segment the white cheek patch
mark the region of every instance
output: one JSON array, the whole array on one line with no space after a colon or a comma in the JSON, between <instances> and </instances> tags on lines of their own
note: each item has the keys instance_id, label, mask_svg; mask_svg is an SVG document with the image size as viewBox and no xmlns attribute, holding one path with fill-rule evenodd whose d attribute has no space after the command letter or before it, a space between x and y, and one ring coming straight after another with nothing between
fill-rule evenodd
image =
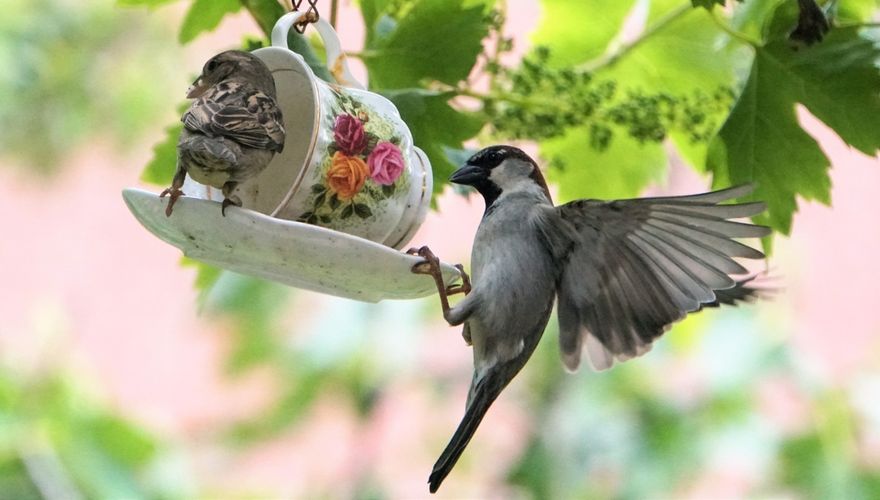
<instances>
[{"instance_id":1,"label":"white cheek patch","mask_svg":"<svg viewBox=\"0 0 880 500\"><path fill-rule=\"evenodd\" d=\"M492 169L489 178L491 181L503 191L513 191L515 186L522 184L524 182L533 182L529 177L532 172L532 166L525 162L515 159L508 159Z\"/></svg>"}]
</instances>

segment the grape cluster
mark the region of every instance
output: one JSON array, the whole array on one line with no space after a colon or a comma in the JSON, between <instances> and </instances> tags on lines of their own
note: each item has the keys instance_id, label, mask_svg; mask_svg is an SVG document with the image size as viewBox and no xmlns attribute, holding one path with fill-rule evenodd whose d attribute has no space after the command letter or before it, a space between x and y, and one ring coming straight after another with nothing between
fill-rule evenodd
<instances>
[{"instance_id":1,"label":"grape cluster","mask_svg":"<svg viewBox=\"0 0 880 500\"><path fill-rule=\"evenodd\" d=\"M614 80L595 78L588 70L576 67L556 68L550 64L551 54L547 47L537 47L514 68L487 65L485 69L492 75L492 90L482 97L483 109L497 135L515 139L542 140L561 136L574 127L585 127L589 130L590 146L598 150L607 149L615 133L622 131L641 142L658 142L664 140L671 131L685 132L692 142L707 141L716 129L718 116L724 116L733 101L732 90L722 88L709 93L697 89L689 95L675 95L664 92L648 92L630 89L623 94Z\"/></svg>"}]
</instances>

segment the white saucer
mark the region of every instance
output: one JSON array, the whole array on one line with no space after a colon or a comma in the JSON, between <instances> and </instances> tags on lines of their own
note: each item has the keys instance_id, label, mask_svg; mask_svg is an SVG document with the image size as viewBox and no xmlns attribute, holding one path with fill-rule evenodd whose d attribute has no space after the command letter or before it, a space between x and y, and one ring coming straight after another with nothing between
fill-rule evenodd
<instances>
[{"instance_id":1,"label":"white saucer","mask_svg":"<svg viewBox=\"0 0 880 500\"><path fill-rule=\"evenodd\" d=\"M411 273L411 267L422 259L358 237L312 225L274 218L248 209L229 207L223 218L219 202L183 196L179 198L170 217L165 216L165 207L168 199L142 189L126 188L122 192L125 203L141 224L160 239L182 250L184 255L222 268L300 288L363 301L376 302L385 299L413 299L437 293L432 277ZM458 270L449 264L441 263L446 285L456 282L460 276Z\"/></svg>"}]
</instances>

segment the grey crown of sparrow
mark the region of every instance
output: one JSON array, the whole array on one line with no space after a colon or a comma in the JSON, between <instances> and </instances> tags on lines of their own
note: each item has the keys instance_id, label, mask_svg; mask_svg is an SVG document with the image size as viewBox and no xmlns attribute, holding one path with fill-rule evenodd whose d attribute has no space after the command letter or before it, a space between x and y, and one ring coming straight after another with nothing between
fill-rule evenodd
<instances>
[{"instance_id":1,"label":"grey crown of sparrow","mask_svg":"<svg viewBox=\"0 0 880 500\"><path fill-rule=\"evenodd\" d=\"M170 195L165 215L171 216L176 200L184 194L181 190L187 174L196 181L222 190L224 197L221 209L223 216L228 205L241 206L241 200L233 193L239 183L259 174L284 147L285 133L282 114L276 101L276 89L271 71L258 57L246 52L232 50L218 54L206 62L200 75L188 90L187 97L195 100L182 118L184 126L177 145L178 154L177 169L170 187L162 192L160 196Z\"/></svg>"},{"instance_id":2,"label":"grey crown of sparrow","mask_svg":"<svg viewBox=\"0 0 880 500\"><path fill-rule=\"evenodd\" d=\"M748 300L762 289L753 287L752 277L733 257L759 259L764 254L733 239L745 237L761 237L770 233L767 227L726 220L755 215L765 210L765 203L719 204L748 194L753 186L741 186L698 195L609 201L579 200L555 207L537 164L521 150L510 146L492 146L477 153L449 178L452 182L472 186L485 198L486 210L477 231L471 255L473 287L464 273L462 286L445 287L438 260L427 247L410 250L426 259L413 267L414 272L432 275L438 287L444 318L452 325L464 324L463 337L473 346L474 370L463 419L430 474L430 492L435 492L458 460L491 404L526 363L540 340L556 301L559 324L559 345L564 366L572 372L578 368L584 350L595 369L607 369L614 363L645 354L669 325L702 308ZM446 295L463 291L467 296L451 308Z\"/></svg>"}]
</instances>

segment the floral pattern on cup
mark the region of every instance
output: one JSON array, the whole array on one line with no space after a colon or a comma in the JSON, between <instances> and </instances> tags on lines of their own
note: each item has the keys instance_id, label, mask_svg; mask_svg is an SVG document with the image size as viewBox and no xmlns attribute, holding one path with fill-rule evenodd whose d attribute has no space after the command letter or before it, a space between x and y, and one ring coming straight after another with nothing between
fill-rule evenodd
<instances>
[{"instance_id":1,"label":"floral pattern on cup","mask_svg":"<svg viewBox=\"0 0 880 500\"><path fill-rule=\"evenodd\" d=\"M331 225L335 222L355 216L363 220L372 217L383 201L393 197L399 192L404 194L408 188L407 163L400 145L401 139L395 134L393 125L385 118L363 106L355 98L343 93L336 93L338 106L333 106L330 116L325 117L326 122L332 125L332 139L321 162L319 180L310 187L310 209L299 217L299 221L314 224Z\"/></svg>"}]
</instances>

